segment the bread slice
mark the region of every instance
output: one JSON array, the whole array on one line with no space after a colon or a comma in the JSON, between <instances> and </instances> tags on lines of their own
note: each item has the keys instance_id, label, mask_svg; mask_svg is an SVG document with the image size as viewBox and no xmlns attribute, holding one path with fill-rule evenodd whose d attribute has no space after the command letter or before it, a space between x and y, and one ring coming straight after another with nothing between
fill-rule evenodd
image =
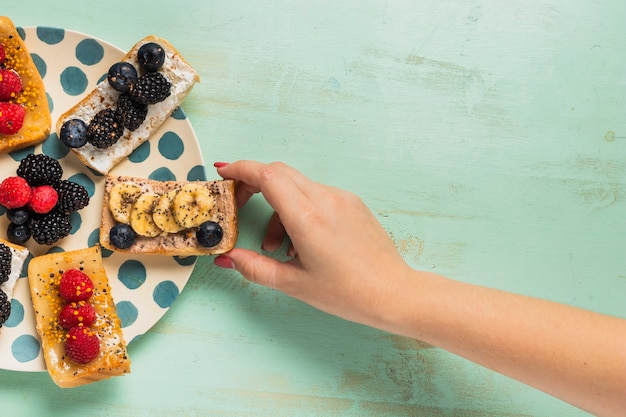
<instances>
[{"instance_id":1,"label":"bread slice","mask_svg":"<svg viewBox=\"0 0 626 417\"><path fill-rule=\"evenodd\" d=\"M101 250L98 245L88 248L65 252L50 253L33 258L29 263L28 275L32 300L36 319L36 329L41 341L42 350L47 369L52 379L59 387L66 388L73 387L129 373L131 362L128 356L126 344L109 283L102 261ZM58 291L58 283L63 272L73 268L79 268L90 277L94 284L94 292L89 301L95 308L97 315L96 321L91 328L96 331L100 339L100 355L87 365L78 365L65 357L64 343L65 331L59 326L58 315L64 302L60 297Z\"/></svg>"},{"instance_id":2,"label":"bread slice","mask_svg":"<svg viewBox=\"0 0 626 417\"><path fill-rule=\"evenodd\" d=\"M11 301L17 280L22 276L22 269L25 261L30 253L28 249L22 246L14 244L4 239L0 238L0 245L8 246L12 254L11 261L11 270L7 281L1 284L0 283L0 288L7 296L8 301ZM0 322L0 331L1 331L3 323Z\"/></svg>"},{"instance_id":3,"label":"bread slice","mask_svg":"<svg viewBox=\"0 0 626 417\"><path fill-rule=\"evenodd\" d=\"M17 133L10 135L0 135L0 153L7 153L43 142L49 135L51 128L51 117L43 81L36 67L26 46L19 35L11 19L6 16L0 16L0 43L5 47L6 57L4 67L15 71L19 74L24 89L11 101L25 106L26 110L23 125Z\"/></svg>"},{"instance_id":4,"label":"bread slice","mask_svg":"<svg viewBox=\"0 0 626 417\"><path fill-rule=\"evenodd\" d=\"M124 134L115 144L102 150L88 143L80 148L70 148L83 163L94 170L103 174L107 173L116 165L131 154L136 148L150 138L182 102L196 82L200 81L198 74L191 66L167 40L154 36L149 36L136 43L121 60L133 64L140 74L137 58L137 52L142 45L149 42L155 42L164 48L166 56L163 66L159 71L171 82L171 94L164 101L148 106L148 112L145 120L136 130L132 131L125 129ZM62 126L68 119L79 119L88 124L96 113L106 108L116 108L120 93L113 89L105 77L90 93L79 102L60 116L56 125L56 132L60 132Z\"/></svg>"},{"instance_id":5,"label":"bread slice","mask_svg":"<svg viewBox=\"0 0 626 417\"><path fill-rule=\"evenodd\" d=\"M235 180L195 181L159 181L136 177L107 175L105 181L104 197L102 207L102 219L100 229L100 244L106 249L129 253L134 253L179 256L184 256L218 254L226 252L233 248L237 240L238 232L237 205L235 195ZM115 184L129 181L140 185L144 192L153 192L161 195L169 191L177 189L185 184L194 183L202 184L209 191L215 200L215 205L210 212L211 216L210 220L219 224L223 231L222 240L216 245L212 247L204 247L200 245L195 235L195 229L185 229L176 233L162 233L154 237L138 236L133 245L126 249L119 249L112 245L110 238L110 230L117 223L109 208L109 199L111 190Z\"/></svg>"}]
</instances>

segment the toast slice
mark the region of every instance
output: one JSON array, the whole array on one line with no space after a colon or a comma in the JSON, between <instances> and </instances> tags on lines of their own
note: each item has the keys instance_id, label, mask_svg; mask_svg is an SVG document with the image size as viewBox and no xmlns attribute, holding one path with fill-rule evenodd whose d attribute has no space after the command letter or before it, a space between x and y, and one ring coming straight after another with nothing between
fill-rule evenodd
<instances>
[{"instance_id":1,"label":"toast slice","mask_svg":"<svg viewBox=\"0 0 626 417\"><path fill-rule=\"evenodd\" d=\"M19 35L11 19L6 16L0 16L0 43L4 46L6 57L4 64L4 68L14 70L20 77L24 89L9 101L25 106L26 110L22 127L18 132L11 135L0 135L0 153L7 153L43 142L48 136L51 130L51 117L48 105L44 83L38 71L26 46Z\"/></svg>"},{"instance_id":2,"label":"toast slice","mask_svg":"<svg viewBox=\"0 0 626 417\"><path fill-rule=\"evenodd\" d=\"M139 146L150 138L153 134L167 119L182 102L196 82L200 81L198 74L191 66L167 40L151 35L136 43L120 61L131 63L140 72L137 57L137 52L142 45L153 42L162 46L165 52L165 60L163 65L158 71L164 75L171 84L171 94L164 100L155 104L148 105L148 111L145 119L138 128L132 131L125 129L122 137L112 146L105 148L98 148L89 143L77 148L70 148L83 164L102 174L108 173L113 167L126 158ZM105 77L91 92L75 105L60 116L56 125L56 130L59 134L64 123L71 119L79 119L88 124L98 112L107 108L116 109L120 93L113 89Z\"/></svg>"},{"instance_id":3,"label":"toast slice","mask_svg":"<svg viewBox=\"0 0 626 417\"><path fill-rule=\"evenodd\" d=\"M159 181L136 177L107 175L105 181L104 197L102 207L102 219L100 229L100 244L106 249L129 253L134 253L179 256L205 255L225 253L234 247L238 234L237 206L235 195L235 180L195 181ZM207 220L217 223L221 227L222 237L218 244L208 247L202 246L196 237L197 227L186 227L176 232L166 232L157 230L152 236L138 235L132 245L127 248L121 249L112 244L110 234L112 227L119 223L111 211L112 194L113 187L124 182L138 185L144 193L154 193L160 196L180 189L189 184L201 185L213 199L214 204L207 214ZM135 201L126 201L132 205Z\"/></svg>"},{"instance_id":4,"label":"toast slice","mask_svg":"<svg viewBox=\"0 0 626 417\"><path fill-rule=\"evenodd\" d=\"M22 276L22 268L30 252L28 249L22 246L14 244L4 239L0 238L0 246L5 246L10 249L11 255L10 272L6 281L0 284L0 290L6 294L6 298L9 304L13 296L14 289L18 279ZM5 321L1 320L2 314L0 314L0 332ZM8 320L8 316L4 318Z\"/></svg>"},{"instance_id":5,"label":"toast slice","mask_svg":"<svg viewBox=\"0 0 626 417\"><path fill-rule=\"evenodd\" d=\"M36 329L41 341L42 350L47 369L52 379L59 387L66 388L73 387L129 373L131 362L128 356L126 344L109 283L104 267L100 246L65 252L50 253L33 258L29 263L28 272L29 283L36 321ZM65 302L59 295L58 285L62 272L77 267L90 277L94 285L93 294L89 300L96 312L96 321L91 327L100 338L100 354L92 361L83 365L72 362L65 354L65 331L60 325L58 315Z\"/></svg>"}]
</instances>

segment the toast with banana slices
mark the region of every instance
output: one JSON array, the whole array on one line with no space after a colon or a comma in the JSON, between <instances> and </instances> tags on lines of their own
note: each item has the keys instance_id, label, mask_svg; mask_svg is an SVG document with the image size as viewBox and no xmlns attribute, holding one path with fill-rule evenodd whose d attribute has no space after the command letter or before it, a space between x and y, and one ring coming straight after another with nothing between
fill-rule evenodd
<instances>
[{"instance_id":1,"label":"toast with banana slices","mask_svg":"<svg viewBox=\"0 0 626 417\"><path fill-rule=\"evenodd\" d=\"M100 243L104 248L118 252L179 256L220 254L228 251L234 247L238 234L237 207L235 195L235 182L231 180L199 181L160 181L137 177L106 175L100 231Z\"/></svg>"}]
</instances>

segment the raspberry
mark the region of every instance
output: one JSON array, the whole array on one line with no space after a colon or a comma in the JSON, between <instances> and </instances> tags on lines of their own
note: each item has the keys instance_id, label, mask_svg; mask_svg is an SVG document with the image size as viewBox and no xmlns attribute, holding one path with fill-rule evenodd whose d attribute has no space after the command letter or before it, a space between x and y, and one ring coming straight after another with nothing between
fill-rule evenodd
<instances>
[{"instance_id":1,"label":"raspberry","mask_svg":"<svg viewBox=\"0 0 626 417\"><path fill-rule=\"evenodd\" d=\"M79 364L86 364L92 361L98 356L100 349L100 343L98 335L88 327L80 326L75 326L70 329L67 334L67 338L65 344L65 351L69 359Z\"/></svg>"},{"instance_id":2,"label":"raspberry","mask_svg":"<svg viewBox=\"0 0 626 417\"><path fill-rule=\"evenodd\" d=\"M25 113L25 108L21 105L8 102L0 102L0 134L6 135L10 135L14 134L20 130L23 124Z\"/></svg>"},{"instance_id":3,"label":"raspberry","mask_svg":"<svg viewBox=\"0 0 626 417\"><path fill-rule=\"evenodd\" d=\"M1 43L0 45L0 64L1 66L4 62L6 58L6 52L4 47Z\"/></svg>"},{"instance_id":4,"label":"raspberry","mask_svg":"<svg viewBox=\"0 0 626 417\"><path fill-rule=\"evenodd\" d=\"M22 91L22 84L21 80L19 76L15 71L6 69L0 69L0 100L5 101L15 98L20 91Z\"/></svg>"},{"instance_id":5,"label":"raspberry","mask_svg":"<svg viewBox=\"0 0 626 417\"><path fill-rule=\"evenodd\" d=\"M37 186L32 188L32 197L29 204L31 209L36 213L42 214L50 212L55 206L58 200L58 195L56 190L52 186L48 185L43 185L41 186Z\"/></svg>"},{"instance_id":6,"label":"raspberry","mask_svg":"<svg viewBox=\"0 0 626 417\"><path fill-rule=\"evenodd\" d=\"M59 296L68 302L74 302L85 301L89 299L93 293L94 287L92 280L82 271L76 268L65 271L61 277L59 285Z\"/></svg>"},{"instance_id":7,"label":"raspberry","mask_svg":"<svg viewBox=\"0 0 626 417\"><path fill-rule=\"evenodd\" d=\"M17 176L13 176L5 178L0 184L0 204L8 209L12 209L22 207L26 205L30 202L32 195L32 190L28 183L24 178Z\"/></svg>"},{"instance_id":8,"label":"raspberry","mask_svg":"<svg viewBox=\"0 0 626 417\"><path fill-rule=\"evenodd\" d=\"M96 313L94 307L90 304L83 301L73 302L65 305L59 314L59 322L62 328L68 330L76 326L90 327L95 322L96 318Z\"/></svg>"}]
</instances>

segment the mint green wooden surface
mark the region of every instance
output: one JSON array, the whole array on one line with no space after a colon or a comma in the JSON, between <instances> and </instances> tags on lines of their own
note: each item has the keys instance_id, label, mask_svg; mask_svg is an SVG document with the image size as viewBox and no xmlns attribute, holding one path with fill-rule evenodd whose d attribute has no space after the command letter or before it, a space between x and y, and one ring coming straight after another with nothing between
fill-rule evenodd
<instances>
[{"instance_id":1,"label":"mint green wooden surface","mask_svg":"<svg viewBox=\"0 0 626 417\"><path fill-rule=\"evenodd\" d=\"M461 280L537 296L626 317L626 3L622 1L464 1L460 0L366 1L106 1L3 1L2 11L18 25L64 27L97 36L125 50L150 32L169 39L195 67L203 78L183 105L199 137L210 178L216 177L211 162L245 158L288 161L314 179L358 192L387 229L410 264ZM328 316L278 293L247 283L234 273L215 268L210 257L200 259L189 283L164 319L132 346L133 374L71 390L58 390L45 373L0 372L0 403L3 416L378 416L586 416L582 412L532 389L435 348ZM240 246L258 248L269 210L260 198L242 210Z\"/></svg>"}]
</instances>

